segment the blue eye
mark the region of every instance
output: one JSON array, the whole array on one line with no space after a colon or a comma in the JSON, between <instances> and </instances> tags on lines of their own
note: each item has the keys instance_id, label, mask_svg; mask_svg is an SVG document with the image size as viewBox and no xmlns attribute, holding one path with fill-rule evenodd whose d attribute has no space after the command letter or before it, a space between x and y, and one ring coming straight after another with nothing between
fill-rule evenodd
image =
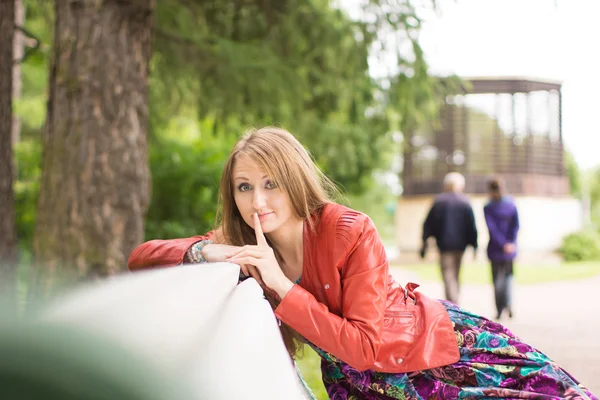
<instances>
[{"instance_id":1,"label":"blue eye","mask_svg":"<svg viewBox=\"0 0 600 400\"><path fill-rule=\"evenodd\" d=\"M268 189L273 189L277 188L277 185L271 181L267 181L266 185L264 186Z\"/></svg>"},{"instance_id":2,"label":"blue eye","mask_svg":"<svg viewBox=\"0 0 600 400\"><path fill-rule=\"evenodd\" d=\"M246 183L241 183L243 184L238 185L238 190L241 192L245 192L249 190L250 190L250 185Z\"/></svg>"}]
</instances>

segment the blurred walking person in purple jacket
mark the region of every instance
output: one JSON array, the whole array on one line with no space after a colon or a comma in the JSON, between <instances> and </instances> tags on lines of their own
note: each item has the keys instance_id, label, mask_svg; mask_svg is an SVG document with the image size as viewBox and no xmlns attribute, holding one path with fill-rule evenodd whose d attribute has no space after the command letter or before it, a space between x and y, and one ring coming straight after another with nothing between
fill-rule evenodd
<instances>
[{"instance_id":1,"label":"blurred walking person in purple jacket","mask_svg":"<svg viewBox=\"0 0 600 400\"><path fill-rule=\"evenodd\" d=\"M516 241L519 228L519 221L517 209L513 200L505 194L503 179L494 177L489 180L487 186L490 201L484 206L484 213L490 239L487 249L488 258L491 262L493 282L495 291L495 300L497 311L497 319L500 319L504 311L507 311L509 318L513 318L512 302L512 284L514 267L513 263L517 253Z\"/></svg>"}]
</instances>

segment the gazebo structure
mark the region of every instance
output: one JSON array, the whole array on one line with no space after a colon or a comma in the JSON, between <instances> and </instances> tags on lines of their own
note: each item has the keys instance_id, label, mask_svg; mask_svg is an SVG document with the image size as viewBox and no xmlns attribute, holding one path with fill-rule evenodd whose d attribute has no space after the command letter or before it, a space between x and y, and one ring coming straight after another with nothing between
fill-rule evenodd
<instances>
[{"instance_id":1,"label":"gazebo structure","mask_svg":"<svg viewBox=\"0 0 600 400\"><path fill-rule=\"evenodd\" d=\"M581 223L581 209L578 202L569 196L569 183L565 168L561 119L562 111L561 83L541 79L488 77L482 78L465 78L464 92L444 98L438 121L413 132L405 132L403 172L403 194L400 200L397 215L398 237L401 250L415 251L420 245L421 224L435 195L442 191L442 180L446 173L453 171L461 172L466 178L466 192L472 199L478 222L482 248L487 242L487 231L481 210L486 201L486 179L491 175L502 176L506 182L508 192L516 198L522 221L521 248L547 252L557 247L563 235L578 228ZM543 209L551 214L544 216ZM537 228L546 232L540 235Z\"/></svg>"}]
</instances>

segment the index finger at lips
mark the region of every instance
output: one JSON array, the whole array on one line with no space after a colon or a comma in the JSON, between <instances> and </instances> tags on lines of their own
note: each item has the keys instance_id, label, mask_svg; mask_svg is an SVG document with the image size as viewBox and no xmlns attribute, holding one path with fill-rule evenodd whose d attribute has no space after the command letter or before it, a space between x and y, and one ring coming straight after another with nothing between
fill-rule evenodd
<instances>
[{"instance_id":1,"label":"index finger at lips","mask_svg":"<svg viewBox=\"0 0 600 400\"><path fill-rule=\"evenodd\" d=\"M258 213L254 213L254 228L256 236L257 244L260 245L266 245L267 243L266 239L262 230L262 228Z\"/></svg>"}]
</instances>

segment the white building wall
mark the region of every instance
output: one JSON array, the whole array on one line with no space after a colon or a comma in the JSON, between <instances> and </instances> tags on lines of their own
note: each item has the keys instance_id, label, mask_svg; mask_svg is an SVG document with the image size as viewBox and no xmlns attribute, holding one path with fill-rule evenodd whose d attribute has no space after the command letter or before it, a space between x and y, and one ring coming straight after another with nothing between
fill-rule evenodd
<instances>
[{"instance_id":1,"label":"white building wall","mask_svg":"<svg viewBox=\"0 0 600 400\"><path fill-rule=\"evenodd\" d=\"M514 196L519 213L521 227L518 238L519 251L525 258L528 254L552 253L559 247L564 236L583 227L583 212L580 200L570 197L562 197L552 198L528 196ZM397 244L401 253L417 253L421 246L422 225L435 196L400 197L395 215ZM483 207L488 201L486 196L469 196L475 213L479 236L479 248L485 252L489 237L483 213Z\"/></svg>"}]
</instances>

